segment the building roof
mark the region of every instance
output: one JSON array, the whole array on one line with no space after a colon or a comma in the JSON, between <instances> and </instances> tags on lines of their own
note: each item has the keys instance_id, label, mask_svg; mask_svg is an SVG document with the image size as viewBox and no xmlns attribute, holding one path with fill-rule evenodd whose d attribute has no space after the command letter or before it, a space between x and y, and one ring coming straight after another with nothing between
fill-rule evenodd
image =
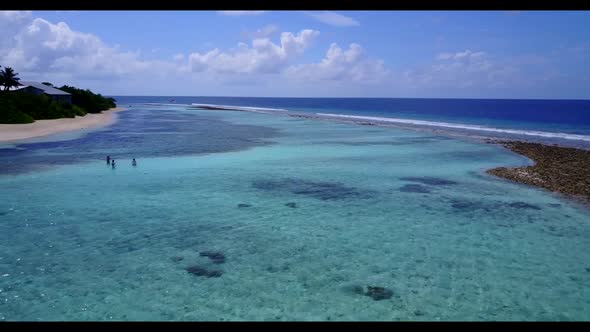
<instances>
[{"instance_id":1,"label":"building roof","mask_svg":"<svg viewBox=\"0 0 590 332\"><path fill-rule=\"evenodd\" d=\"M20 83L24 85L18 88L19 89L26 88L24 87L30 86L39 89L43 90L44 93L48 95L70 95L70 93L45 85L39 82L29 81L20 81Z\"/></svg>"},{"instance_id":2,"label":"building roof","mask_svg":"<svg viewBox=\"0 0 590 332\"><path fill-rule=\"evenodd\" d=\"M24 89L30 87L27 85L20 85L15 87L13 86L8 89L8 91L16 91ZM33 86L32 88L34 88Z\"/></svg>"}]
</instances>

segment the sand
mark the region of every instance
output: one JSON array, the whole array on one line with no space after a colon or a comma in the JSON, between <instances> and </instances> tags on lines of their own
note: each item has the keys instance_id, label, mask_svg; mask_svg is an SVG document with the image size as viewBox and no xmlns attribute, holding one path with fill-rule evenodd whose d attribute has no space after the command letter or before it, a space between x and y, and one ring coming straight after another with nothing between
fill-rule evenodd
<instances>
[{"instance_id":1,"label":"sand","mask_svg":"<svg viewBox=\"0 0 590 332\"><path fill-rule=\"evenodd\" d=\"M117 107L98 113L88 114L82 117L78 116L74 118L66 118L47 120L36 120L35 122L27 124L0 124L0 142L4 142L15 141L55 134L80 130L107 126L113 123L116 119L116 112L125 111L127 108Z\"/></svg>"}]
</instances>

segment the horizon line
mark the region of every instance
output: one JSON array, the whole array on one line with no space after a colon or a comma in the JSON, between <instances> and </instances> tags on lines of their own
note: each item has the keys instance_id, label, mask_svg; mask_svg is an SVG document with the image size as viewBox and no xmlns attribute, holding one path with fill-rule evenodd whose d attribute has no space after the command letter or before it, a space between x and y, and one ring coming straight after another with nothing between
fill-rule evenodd
<instances>
[{"instance_id":1,"label":"horizon line","mask_svg":"<svg viewBox=\"0 0 590 332\"><path fill-rule=\"evenodd\" d=\"M494 98L472 97L287 97L283 96L279 97L259 96L220 96L178 95L119 95L105 94L105 96L112 97L164 97L169 98L178 97L183 98L187 97L196 98L260 98L293 99L444 99L467 100L542 100L579 101L590 101L590 99L576 98L525 98L527 97L519 98Z\"/></svg>"}]
</instances>

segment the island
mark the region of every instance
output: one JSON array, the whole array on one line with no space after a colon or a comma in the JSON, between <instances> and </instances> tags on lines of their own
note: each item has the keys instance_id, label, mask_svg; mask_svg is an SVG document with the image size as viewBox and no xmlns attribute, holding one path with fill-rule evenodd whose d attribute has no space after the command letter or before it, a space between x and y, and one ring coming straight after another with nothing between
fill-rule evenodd
<instances>
[{"instance_id":1,"label":"island","mask_svg":"<svg viewBox=\"0 0 590 332\"><path fill-rule=\"evenodd\" d=\"M120 111L124 109L116 107L115 99L96 94L86 88L86 90L66 85L57 88L48 82L21 81L16 72L10 67L5 67L0 72L0 84L1 88L0 95L0 141L12 141L76 130L107 125L114 121L113 111Z\"/></svg>"}]
</instances>

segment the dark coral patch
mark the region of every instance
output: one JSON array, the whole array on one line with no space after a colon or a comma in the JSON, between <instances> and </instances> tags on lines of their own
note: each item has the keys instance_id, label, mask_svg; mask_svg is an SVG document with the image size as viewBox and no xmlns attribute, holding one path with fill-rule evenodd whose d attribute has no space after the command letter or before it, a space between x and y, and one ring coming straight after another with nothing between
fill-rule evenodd
<instances>
[{"instance_id":1,"label":"dark coral patch","mask_svg":"<svg viewBox=\"0 0 590 332\"><path fill-rule=\"evenodd\" d=\"M216 278L221 276L222 275L222 271L218 270L209 270L207 277L212 278Z\"/></svg>"},{"instance_id":2,"label":"dark coral patch","mask_svg":"<svg viewBox=\"0 0 590 332\"><path fill-rule=\"evenodd\" d=\"M416 184L408 184L399 188L400 193L401 192L414 193L430 193L431 191L426 187L422 185Z\"/></svg>"},{"instance_id":3,"label":"dark coral patch","mask_svg":"<svg viewBox=\"0 0 590 332\"><path fill-rule=\"evenodd\" d=\"M192 266L186 267L186 271L191 274L198 276L204 276L208 278L219 277L223 274L220 270L209 270L200 266L196 265Z\"/></svg>"},{"instance_id":4,"label":"dark coral patch","mask_svg":"<svg viewBox=\"0 0 590 332\"><path fill-rule=\"evenodd\" d=\"M175 256L171 257L171 260L174 262L179 262L183 260L184 258L181 256Z\"/></svg>"},{"instance_id":5,"label":"dark coral patch","mask_svg":"<svg viewBox=\"0 0 590 332\"><path fill-rule=\"evenodd\" d=\"M498 201L474 201L463 199L451 199L451 205L454 209L463 210L483 210L487 212L496 212L500 209L511 208L519 209L538 210L542 210L539 206L519 201L510 203Z\"/></svg>"},{"instance_id":6,"label":"dark coral patch","mask_svg":"<svg viewBox=\"0 0 590 332\"><path fill-rule=\"evenodd\" d=\"M478 208L478 204L475 203L475 202L463 200L453 200L452 204L451 205L454 209L458 209L462 210L469 209L476 209Z\"/></svg>"},{"instance_id":7,"label":"dark coral patch","mask_svg":"<svg viewBox=\"0 0 590 332\"><path fill-rule=\"evenodd\" d=\"M428 185L453 185L458 184L457 182L450 180L434 177L429 177L425 176L427 177L404 177L400 178L401 180L406 181L413 182L417 182Z\"/></svg>"},{"instance_id":8,"label":"dark coral patch","mask_svg":"<svg viewBox=\"0 0 590 332\"><path fill-rule=\"evenodd\" d=\"M286 178L287 179L275 180L258 180L253 182L253 187L260 190L271 191L285 191L299 195L303 195L322 200L336 200L353 198L356 199L374 197L374 192L353 187L349 187L337 182L313 181L300 179Z\"/></svg>"},{"instance_id":9,"label":"dark coral patch","mask_svg":"<svg viewBox=\"0 0 590 332\"><path fill-rule=\"evenodd\" d=\"M381 300L390 299L393 295L393 291L389 289L382 287L374 286L376 287L368 286L367 291L365 295L370 297L374 300L377 301Z\"/></svg>"},{"instance_id":10,"label":"dark coral patch","mask_svg":"<svg viewBox=\"0 0 590 332\"><path fill-rule=\"evenodd\" d=\"M526 209L541 210L541 208L535 205L523 202L513 202L508 204L506 204L510 207L520 209Z\"/></svg>"},{"instance_id":11,"label":"dark coral patch","mask_svg":"<svg viewBox=\"0 0 590 332\"><path fill-rule=\"evenodd\" d=\"M463 199L452 199L451 204L452 208L459 210L469 211L482 210L488 212L493 212L496 205L492 203L488 203L479 201L474 201Z\"/></svg>"},{"instance_id":12,"label":"dark coral patch","mask_svg":"<svg viewBox=\"0 0 590 332\"><path fill-rule=\"evenodd\" d=\"M297 208L297 204L293 202L288 202L290 203L286 203L285 206L292 208Z\"/></svg>"},{"instance_id":13,"label":"dark coral patch","mask_svg":"<svg viewBox=\"0 0 590 332\"><path fill-rule=\"evenodd\" d=\"M225 262L225 256L222 252L216 251L202 251L204 252L200 252L200 256L204 257L208 257L213 263L217 264L221 264Z\"/></svg>"}]
</instances>

